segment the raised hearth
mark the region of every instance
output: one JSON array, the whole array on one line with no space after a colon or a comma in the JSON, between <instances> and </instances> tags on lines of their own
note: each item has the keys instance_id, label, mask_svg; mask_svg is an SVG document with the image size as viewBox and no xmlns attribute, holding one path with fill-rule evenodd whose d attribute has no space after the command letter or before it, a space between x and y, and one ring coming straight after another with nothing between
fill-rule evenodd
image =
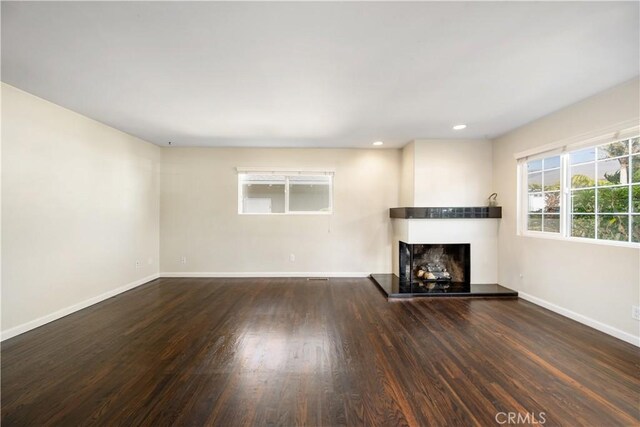
<instances>
[{"instance_id":1,"label":"raised hearth","mask_svg":"<svg viewBox=\"0 0 640 427\"><path fill-rule=\"evenodd\" d=\"M370 276L388 298L418 297L423 296L445 297L449 296L482 297L517 297L517 292L496 284L471 284L471 245L467 243L407 243L399 240L398 274L374 274Z\"/></svg>"},{"instance_id":2,"label":"raised hearth","mask_svg":"<svg viewBox=\"0 0 640 427\"><path fill-rule=\"evenodd\" d=\"M437 297L491 297L514 298L518 296L517 292L497 284L481 284L453 283L446 289L440 287L428 288L409 281L401 281L397 275L393 274L372 274L370 277L382 292L389 298Z\"/></svg>"}]
</instances>

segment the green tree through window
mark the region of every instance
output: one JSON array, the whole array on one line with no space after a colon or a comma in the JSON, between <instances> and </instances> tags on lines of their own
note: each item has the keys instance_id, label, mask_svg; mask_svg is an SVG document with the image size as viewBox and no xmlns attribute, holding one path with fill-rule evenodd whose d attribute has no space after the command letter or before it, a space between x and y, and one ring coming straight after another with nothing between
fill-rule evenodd
<instances>
[{"instance_id":1,"label":"green tree through window","mask_svg":"<svg viewBox=\"0 0 640 427\"><path fill-rule=\"evenodd\" d=\"M527 230L560 233L560 208L563 202L562 191L564 181L568 187L566 230L564 234L571 237L592 238L615 241L640 242L640 142L637 137L570 152L563 157L567 160L561 166L560 155L527 162L527 191L528 195Z\"/></svg>"}]
</instances>

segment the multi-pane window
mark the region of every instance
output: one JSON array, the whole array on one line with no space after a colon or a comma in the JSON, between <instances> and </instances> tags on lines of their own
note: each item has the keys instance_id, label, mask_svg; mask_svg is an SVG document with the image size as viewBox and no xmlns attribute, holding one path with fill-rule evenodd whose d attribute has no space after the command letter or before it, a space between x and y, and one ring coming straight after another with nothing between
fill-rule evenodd
<instances>
[{"instance_id":1,"label":"multi-pane window","mask_svg":"<svg viewBox=\"0 0 640 427\"><path fill-rule=\"evenodd\" d=\"M572 151L567 153L526 162L527 208L526 230L530 231L555 233L568 237L583 238L636 243L640 242L640 139L636 137Z\"/></svg>"},{"instance_id":2,"label":"multi-pane window","mask_svg":"<svg viewBox=\"0 0 640 427\"><path fill-rule=\"evenodd\" d=\"M528 208L527 223L528 230L549 232L556 233L560 233L560 217L561 179L560 156L555 156L527 162L527 178Z\"/></svg>"},{"instance_id":3,"label":"multi-pane window","mask_svg":"<svg viewBox=\"0 0 640 427\"><path fill-rule=\"evenodd\" d=\"M571 236L620 241L640 241L640 224L636 221L640 208L640 142L637 138L610 143L569 153L570 211Z\"/></svg>"},{"instance_id":4,"label":"multi-pane window","mask_svg":"<svg viewBox=\"0 0 640 427\"><path fill-rule=\"evenodd\" d=\"M239 214L274 214L303 213L327 214L332 212L332 192L333 178L331 174L306 174L300 173L288 174L266 173L239 173Z\"/></svg>"}]
</instances>

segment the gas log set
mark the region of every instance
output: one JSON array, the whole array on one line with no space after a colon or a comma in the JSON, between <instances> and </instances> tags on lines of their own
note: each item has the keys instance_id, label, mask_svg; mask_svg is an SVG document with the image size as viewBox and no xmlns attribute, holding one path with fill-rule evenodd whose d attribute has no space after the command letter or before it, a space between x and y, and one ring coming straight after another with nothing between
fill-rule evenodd
<instances>
[{"instance_id":1,"label":"gas log set","mask_svg":"<svg viewBox=\"0 0 640 427\"><path fill-rule=\"evenodd\" d=\"M451 281L451 275L444 264L437 262L431 262L420 266L416 267L415 271L416 281L419 286L425 286L429 289L434 289L438 286L446 289L450 287Z\"/></svg>"}]
</instances>

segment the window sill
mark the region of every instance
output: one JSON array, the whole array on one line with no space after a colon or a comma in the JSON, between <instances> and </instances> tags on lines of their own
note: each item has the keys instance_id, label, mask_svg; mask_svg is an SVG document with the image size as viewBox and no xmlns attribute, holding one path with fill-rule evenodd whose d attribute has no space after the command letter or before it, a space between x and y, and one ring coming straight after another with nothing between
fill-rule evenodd
<instances>
[{"instance_id":1,"label":"window sill","mask_svg":"<svg viewBox=\"0 0 640 427\"><path fill-rule=\"evenodd\" d=\"M602 240L586 238L574 237L567 237L550 233L526 231L518 234L520 237L535 238L539 238L551 240L557 240L578 243L583 243L607 246L613 246L640 249L640 243L616 241Z\"/></svg>"}]
</instances>

